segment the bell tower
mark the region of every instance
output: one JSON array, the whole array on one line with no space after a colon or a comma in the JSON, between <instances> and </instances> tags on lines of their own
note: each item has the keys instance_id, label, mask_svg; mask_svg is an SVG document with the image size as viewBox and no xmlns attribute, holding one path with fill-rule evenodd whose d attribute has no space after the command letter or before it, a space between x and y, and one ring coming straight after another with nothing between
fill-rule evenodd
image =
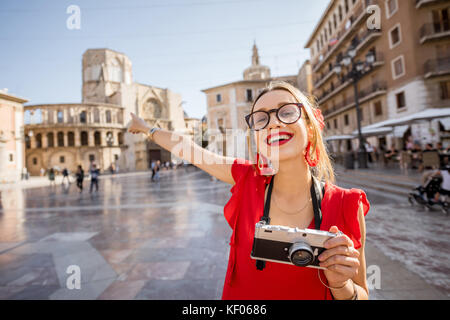
<instances>
[{"instance_id":1,"label":"bell tower","mask_svg":"<svg viewBox=\"0 0 450 320\"><path fill-rule=\"evenodd\" d=\"M112 104L123 105L122 97L124 88L132 85L132 65L130 59L124 54L108 49L89 49L83 54L82 67L82 103L108 103Z\"/></svg>"}]
</instances>

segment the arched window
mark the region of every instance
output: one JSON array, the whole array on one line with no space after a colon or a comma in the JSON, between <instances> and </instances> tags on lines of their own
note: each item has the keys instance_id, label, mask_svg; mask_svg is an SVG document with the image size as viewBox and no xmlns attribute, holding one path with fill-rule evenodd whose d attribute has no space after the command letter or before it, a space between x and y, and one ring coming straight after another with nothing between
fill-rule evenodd
<instances>
[{"instance_id":1,"label":"arched window","mask_svg":"<svg viewBox=\"0 0 450 320\"><path fill-rule=\"evenodd\" d=\"M100 146L101 144L101 133L97 131L94 134L94 142L95 146Z\"/></svg>"},{"instance_id":2,"label":"arched window","mask_svg":"<svg viewBox=\"0 0 450 320\"><path fill-rule=\"evenodd\" d=\"M54 136L53 132L49 132L48 134L47 132L47 147L54 147Z\"/></svg>"},{"instance_id":3,"label":"arched window","mask_svg":"<svg viewBox=\"0 0 450 320\"><path fill-rule=\"evenodd\" d=\"M83 146L87 146L88 144L88 133L86 131L82 131L81 134L81 145Z\"/></svg>"},{"instance_id":4,"label":"arched window","mask_svg":"<svg viewBox=\"0 0 450 320\"><path fill-rule=\"evenodd\" d=\"M59 132L57 133L58 147L64 147L64 134L63 132Z\"/></svg>"},{"instance_id":5,"label":"arched window","mask_svg":"<svg viewBox=\"0 0 450 320\"><path fill-rule=\"evenodd\" d=\"M75 146L75 137L74 132L68 132L68 146Z\"/></svg>"},{"instance_id":6,"label":"arched window","mask_svg":"<svg viewBox=\"0 0 450 320\"><path fill-rule=\"evenodd\" d=\"M36 136L36 148L42 148L42 136L39 132Z\"/></svg>"},{"instance_id":7,"label":"arched window","mask_svg":"<svg viewBox=\"0 0 450 320\"><path fill-rule=\"evenodd\" d=\"M108 146L112 146L114 143L114 137L112 132L107 132L106 137L106 142Z\"/></svg>"}]
</instances>

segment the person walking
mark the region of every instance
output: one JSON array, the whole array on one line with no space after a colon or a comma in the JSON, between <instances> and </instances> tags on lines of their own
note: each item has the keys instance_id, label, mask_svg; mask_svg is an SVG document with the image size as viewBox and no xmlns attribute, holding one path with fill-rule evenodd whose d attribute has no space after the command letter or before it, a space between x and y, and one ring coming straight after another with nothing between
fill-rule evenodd
<instances>
[{"instance_id":1,"label":"person walking","mask_svg":"<svg viewBox=\"0 0 450 320\"><path fill-rule=\"evenodd\" d=\"M160 160L157 160L155 164L155 174L154 179L155 181L159 181L160 180L160 176L159 173L161 164Z\"/></svg>"},{"instance_id":2,"label":"person walking","mask_svg":"<svg viewBox=\"0 0 450 320\"><path fill-rule=\"evenodd\" d=\"M48 172L48 177L50 182L50 186L55 186L55 171L52 167Z\"/></svg>"},{"instance_id":3,"label":"person walking","mask_svg":"<svg viewBox=\"0 0 450 320\"><path fill-rule=\"evenodd\" d=\"M324 120L316 101L308 98L298 89L286 82L273 82L258 94L253 103L250 114L245 117L250 133L250 138L256 142L256 154L250 153L256 161L223 156L202 148L189 138L168 130L150 127L144 120L132 114L128 131L134 134L144 133L151 140L176 156L189 162L220 180L233 186L231 190L232 195L224 208L224 215L233 232L230 241L229 261L221 299L241 300L245 299L258 300L323 300L349 300L368 299L369 292L366 278L365 245L365 217L370 207L365 192L359 189L343 189L334 184L334 171L323 138ZM325 250L314 257L322 269L300 267L274 261L260 261L256 263L251 257L254 237L257 223L304 229L318 229L335 234L324 242ZM263 246L268 254L272 258L269 248ZM186 154L183 150L191 150Z\"/></svg>"},{"instance_id":4,"label":"person walking","mask_svg":"<svg viewBox=\"0 0 450 320\"><path fill-rule=\"evenodd\" d=\"M97 169L96 164L92 164L90 171L91 180L90 189L90 193L92 193L93 189L94 185L95 187L95 191L98 192L98 177L100 173L98 167Z\"/></svg>"},{"instance_id":5,"label":"person walking","mask_svg":"<svg viewBox=\"0 0 450 320\"><path fill-rule=\"evenodd\" d=\"M84 171L81 165L78 165L78 168L76 174L76 180L77 186L79 189L80 194L83 190L83 189Z\"/></svg>"},{"instance_id":6,"label":"person walking","mask_svg":"<svg viewBox=\"0 0 450 320\"><path fill-rule=\"evenodd\" d=\"M69 185L70 184L69 173L67 168L64 168L62 172L63 177L62 182L63 185L65 180L66 178Z\"/></svg>"}]
</instances>

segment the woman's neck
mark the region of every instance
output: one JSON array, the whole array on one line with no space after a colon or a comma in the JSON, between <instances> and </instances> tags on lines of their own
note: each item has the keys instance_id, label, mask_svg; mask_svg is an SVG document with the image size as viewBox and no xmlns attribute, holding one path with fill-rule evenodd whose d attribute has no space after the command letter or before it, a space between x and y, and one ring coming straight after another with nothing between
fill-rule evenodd
<instances>
[{"instance_id":1,"label":"woman's neck","mask_svg":"<svg viewBox=\"0 0 450 320\"><path fill-rule=\"evenodd\" d=\"M307 164L302 158L293 158L295 159L284 160L279 163L278 169L274 183L274 191L278 194L282 194L288 197L291 196L296 196L308 191L310 188L312 180L311 173Z\"/></svg>"}]
</instances>

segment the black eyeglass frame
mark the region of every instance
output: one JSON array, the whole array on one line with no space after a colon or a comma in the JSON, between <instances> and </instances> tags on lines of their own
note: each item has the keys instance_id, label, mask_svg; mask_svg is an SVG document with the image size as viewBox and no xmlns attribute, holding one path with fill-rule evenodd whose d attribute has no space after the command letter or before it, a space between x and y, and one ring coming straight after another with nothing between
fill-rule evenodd
<instances>
[{"instance_id":1,"label":"black eyeglass frame","mask_svg":"<svg viewBox=\"0 0 450 320\"><path fill-rule=\"evenodd\" d=\"M287 103L282 105L275 109L267 110L269 111L261 110L255 111L246 116L245 115L245 120L248 126L251 130L257 131L264 130L270 122L270 117L271 113L275 112L276 114L277 119L281 122L285 124L291 124L296 122L301 118L302 114L302 108L305 106L301 103ZM299 116L298 117L295 121L289 122L282 121L279 116L279 110L288 105L295 105L299 108L300 112ZM250 119L253 114L258 113L258 112L262 112L267 114L268 116L268 120L265 126L260 129L252 129L250 123Z\"/></svg>"}]
</instances>

